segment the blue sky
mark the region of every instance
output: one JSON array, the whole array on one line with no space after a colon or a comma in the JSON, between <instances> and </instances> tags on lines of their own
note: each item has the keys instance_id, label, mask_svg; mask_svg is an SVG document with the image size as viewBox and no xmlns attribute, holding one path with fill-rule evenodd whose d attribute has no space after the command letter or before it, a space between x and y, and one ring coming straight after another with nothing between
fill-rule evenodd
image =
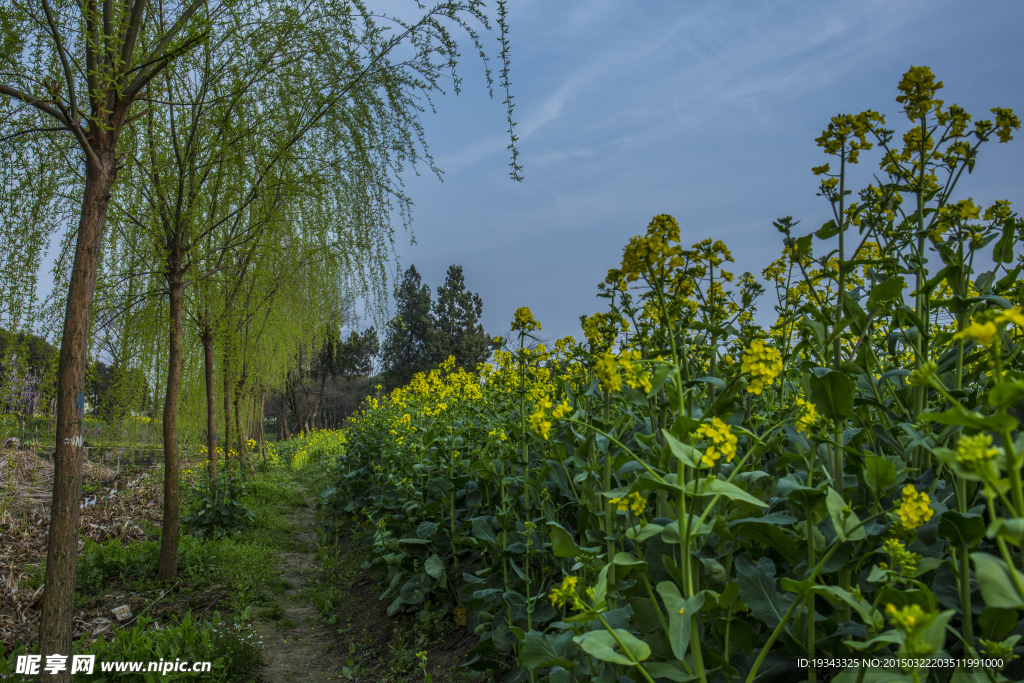
<instances>
[{"instance_id":1,"label":"blue sky","mask_svg":"<svg viewBox=\"0 0 1024 683\"><path fill-rule=\"evenodd\" d=\"M686 245L710 237L725 240L736 258L735 272L759 272L781 252L780 236L770 222L790 214L809 232L831 217L810 168L826 161L814 142L833 115L872 109L884 113L890 126L903 130L895 86L910 65L928 65L944 83L943 100L963 106L977 118L991 118L990 107L1010 107L1024 117L1024 4L1013 2L727 2L591 0L510 0L513 90L524 183L509 181L506 125L501 97L487 98L479 62L465 60L463 94L436 98L437 114L423 115L431 152L445 173L443 183L428 172L405 178L413 202L415 244L399 232L397 254L403 268L413 263L435 290L451 263L463 265L469 288L483 296L485 330L503 334L517 306L529 306L543 325L543 337L580 336L578 317L603 309L595 285L620 261L623 245L657 214L669 213L679 220ZM975 173L961 182L959 195L987 204L998 197L1023 202L1024 131L1008 144L984 147ZM869 151L852 177L856 189L870 183L878 156ZM764 297L760 309L771 311L771 301Z\"/></svg>"}]
</instances>

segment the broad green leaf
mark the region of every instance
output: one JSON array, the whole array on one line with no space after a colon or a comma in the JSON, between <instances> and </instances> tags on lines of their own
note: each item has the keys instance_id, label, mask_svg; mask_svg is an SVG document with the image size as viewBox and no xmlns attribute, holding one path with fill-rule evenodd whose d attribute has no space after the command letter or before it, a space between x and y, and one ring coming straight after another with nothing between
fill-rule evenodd
<instances>
[{"instance_id":1,"label":"broad green leaf","mask_svg":"<svg viewBox=\"0 0 1024 683\"><path fill-rule=\"evenodd\" d=\"M938 614L927 627L916 633L914 652L903 652L907 655L918 656L929 656L938 654L942 651L945 641L947 624L955 612L954 610L947 610ZM928 649L925 653L920 651L922 646Z\"/></svg>"},{"instance_id":2,"label":"broad green leaf","mask_svg":"<svg viewBox=\"0 0 1024 683\"><path fill-rule=\"evenodd\" d=\"M698 679L697 674L691 674L686 672L681 666L674 662L646 662L642 666L651 677L656 679L663 678L678 683L686 683Z\"/></svg>"},{"instance_id":3,"label":"broad green leaf","mask_svg":"<svg viewBox=\"0 0 1024 683\"><path fill-rule=\"evenodd\" d=\"M551 540L552 552L557 557L569 558L578 556L580 551L575 541L570 533L560 525L555 522L547 522Z\"/></svg>"},{"instance_id":4,"label":"broad green leaf","mask_svg":"<svg viewBox=\"0 0 1024 683\"><path fill-rule=\"evenodd\" d=\"M1013 609L986 607L978 619L978 623L984 638L997 642L1002 641L1018 623L1018 611Z\"/></svg>"},{"instance_id":5,"label":"broad green leaf","mask_svg":"<svg viewBox=\"0 0 1024 683\"><path fill-rule=\"evenodd\" d=\"M954 510L948 510L940 516L938 534L955 545L964 544L969 548L974 547L985 535L986 530L983 517L979 514L962 514Z\"/></svg>"},{"instance_id":6,"label":"broad green leaf","mask_svg":"<svg viewBox=\"0 0 1024 683\"><path fill-rule=\"evenodd\" d=\"M753 542L761 547L772 547L779 551L793 565L799 561L801 553L796 540L790 537L779 525L753 518L745 518L731 523L729 525L734 534ZM765 518L774 516L770 515Z\"/></svg>"},{"instance_id":7,"label":"broad green leaf","mask_svg":"<svg viewBox=\"0 0 1024 683\"><path fill-rule=\"evenodd\" d=\"M877 284L872 288L868 297L867 310L874 313L876 308L889 304L895 300L902 301L903 293L906 287L905 280L898 276Z\"/></svg>"},{"instance_id":8,"label":"broad green leaf","mask_svg":"<svg viewBox=\"0 0 1024 683\"><path fill-rule=\"evenodd\" d=\"M568 631L558 634L545 634L535 631L525 633L519 653L519 661L529 670L552 666L560 666L566 669L572 669L578 664L570 659L573 649L569 645L572 641L572 632Z\"/></svg>"},{"instance_id":9,"label":"broad green leaf","mask_svg":"<svg viewBox=\"0 0 1024 683\"><path fill-rule=\"evenodd\" d=\"M849 592L839 586L827 585L818 585L813 588L815 593L821 595L832 604L837 605L841 602L850 606L858 613L865 625L870 627L877 632L884 628L884 618L880 612L872 608L870 603L862 598L858 599Z\"/></svg>"},{"instance_id":10,"label":"broad green leaf","mask_svg":"<svg viewBox=\"0 0 1024 683\"><path fill-rule=\"evenodd\" d=\"M699 468L701 459L703 456L701 452L695 448L678 440L667 430L662 429L662 433L669 448L672 455L679 460L685 465L695 468Z\"/></svg>"},{"instance_id":11,"label":"broad green leaf","mask_svg":"<svg viewBox=\"0 0 1024 683\"><path fill-rule=\"evenodd\" d=\"M824 519L827 513L827 493L823 488L802 486L798 484L787 487L784 496L789 499L796 509L813 518L815 523Z\"/></svg>"},{"instance_id":12,"label":"broad green leaf","mask_svg":"<svg viewBox=\"0 0 1024 683\"><path fill-rule=\"evenodd\" d=\"M828 488L826 501L830 517L840 541L852 541L861 540L867 536L858 517L846 504L840 493L831 487Z\"/></svg>"},{"instance_id":13,"label":"broad green leaf","mask_svg":"<svg viewBox=\"0 0 1024 683\"><path fill-rule=\"evenodd\" d=\"M949 683L991 683L991 679L986 674L984 670L980 670L961 666L953 669L953 673Z\"/></svg>"},{"instance_id":14,"label":"broad green leaf","mask_svg":"<svg viewBox=\"0 0 1024 683\"><path fill-rule=\"evenodd\" d=\"M435 579L440 579L444 575L445 569L444 563L435 552L424 564L424 571L429 575Z\"/></svg>"},{"instance_id":15,"label":"broad green leaf","mask_svg":"<svg viewBox=\"0 0 1024 683\"><path fill-rule=\"evenodd\" d=\"M692 494L703 497L720 495L730 499L747 503L760 507L768 507L766 503L742 490L738 486L716 478L703 478L695 482L691 481L687 485L687 491ZM695 493L697 483L701 486L700 493Z\"/></svg>"},{"instance_id":16,"label":"broad green leaf","mask_svg":"<svg viewBox=\"0 0 1024 683\"><path fill-rule=\"evenodd\" d=\"M1017 546L1024 545L1024 519L1020 518L1008 518L997 517L989 526L986 534L988 538L993 539L998 536Z\"/></svg>"},{"instance_id":17,"label":"broad green leaf","mask_svg":"<svg viewBox=\"0 0 1024 683\"><path fill-rule=\"evenodd\" d=\"M607 577L609 569L613 566L610 564L606 564L599 573L597 582L595 583L593 597L593 603L596 609L600 609L600 605L604 603L607 590Z\"/></svg>"},{"instance_id":18,"label":"broad green leaf","mask_svg":"<svg viewBox=\"0 0 1024 683\"><path fill-rule=\"evenodd\" d=\"M691 634L692 619L698 615L705 602L705 595L703 591L688 599L684 599L681 595L676 584L669 581L659 582L656 588L663 600L669 617L669 639L675 658L684 659L689 645Z\"/></svg>"},{"instance_id":19,"label":"broad green leaf","mask_svg":"<svg viewBox=\"0 0 1024 683\"><path fill-rule=\"evenodd\" d=\"M1015 586L1024 587L1024 575L1012 567L1008 567L1004 561L986 553L976 552L970 554L975 566L975 575L984 600L987 607L1024 609L1024 595Z\"/></svg>"},{"instance_id":20,"label":"broad green leaf","mask_svg":"<svg viewBox=\"0 0 1024 683\"><path fill-rule=\"evenodd\" d=\"M1003 408L1012 406L1020 402L1024 397L1024 382L1011 380L1004 380L1002 383L992 388L988 395L987 400L990 406Z\"/></svg>"},{"instance_id":21,"label":"broad green leaf","mask_svg":"<svg viewBox=\"0 0 1024 683\"><path fill-rule=\"evenodd\" d=\"M491 518L485 517L475 517L472 521L473 534L476 539L487 542L491 544L496 544L496 539L493 529L490 523Z\"/></svg>"},{"instance_id":22,"label":"broad green leaf","mask_svg":"<svg viewBox=\"0 0 1024 683\"><path fill-rule=\"evenodd\" d=\"M862 642L854 640L846 641L846 645L857 650L867 652L874 652L882 647L886 647L894 644L898 645L903 643L905 639L905 635L894 629L890 629L867 641Z\"/></svg>"},{"instance_id":23,"label":"broad green leaf","mask_svg":"<svg viewBox=\"0 0 1024 683\"><path fill-rule=\"evenodd\" d=\"M967 427L972 429L998 432L1014 430L1017 426L1017 420L1008 414L1000 414L985 416L957 405L953 408L941 413L922 413L919 418L943 424Z\"/></svg>"},{"instance_id":24,"label":"broad green leaf","mask_svg":"<svg viewBox=\"0 0 1024 683\"><path fill-rule=\"evenodd\" d=\"M650 647L644 642L623 629L614 629L614 634L606 630L588 632L573 639L585 652L602 661L629 666L645 660L650 656ZM620 646L618 640L625 648L625 652Z\"/></svg>"},{"instance_id":25,"label":"broad green leaf","mask_svg":"<svg viewBox=\"0 0 1024 683\"><path fill-rule=\"evenodd\" d=\"M993 250L993 260L998 263L1012 263L1014 259L1014 247L1016 244L1016 238L1018 223L1013 217L1005 219L1003 226L1003 234L996 243Z\"/></svg>"},{"instance_id":26,"label":"broad green leaf","mask_svg":"<svg viewBox=\"0 0 1024 683\"><path fill-rule=\"evenodd\" d=\"M854 404L854 387L852 382L844 373L831 370L820 376L816 375L811 376L809 380L811 392L810 397L819 413L829 418L838 425L844 420L853 416ZM815 368L816 371L824 368Z\"/></svg>"},{"instance_id":27,"label":"broad green leaf","mask_svg":"<svg viewBox=\"0 0 1024 683\"><path fill-rule=\"evenodd\" d=\"M620 551L615 554L614 563L618 566L630 568L646 568L647 563L638 559L630 553ZM615 578L620 579L623 578L617 574Z\"/></svg>"},{"instance_id":28,"label":"broad green leaf","mask_svg":"<svg viewBox=\"0 0 1024 683\"><path fill-rule=\"evenodd\" d=\"M639 542L642 542L662 532L666 528L661 525L652 523L648 523L642 526L633 526L626 530L625 534L627 538L633 539Z\"/></svg>"},{"instance_id":29,"label":"broad green leaf","mask_svg":"<svg viewBox=\"0 0 1024 683\"><path fill-rule=\"evenodd\" d=\"M773 629L781 622L782 617L794 600L795 596L781 593L776 589L775 578L776 567L768 557L761 558L755 565L745 554L736 559L740 597L750 609L754 616Z\"/></svg>"},{"instance_id":30,"label":"broad green leaf","mask_svg":"<svg viewBox=\"0 0 1024 683\"><path fill-rule=\"evenodd\" d=\"M863 473L865 481L876 497L882 497L894 482L897 474L896 467L882 455L867 455L864 460L864 469Z\"/></svg>"},{"instance_id":31,"label":"broad green leaf","mask_svg":"<svg viewBox=\"0 0 1024 683\"><path fill-rule=\"evenodd\" d=\"M840 229L834 219L827 222L818 230L813 234L819 239L826 240L840 233Z\"/></svg>"}]
</instances>

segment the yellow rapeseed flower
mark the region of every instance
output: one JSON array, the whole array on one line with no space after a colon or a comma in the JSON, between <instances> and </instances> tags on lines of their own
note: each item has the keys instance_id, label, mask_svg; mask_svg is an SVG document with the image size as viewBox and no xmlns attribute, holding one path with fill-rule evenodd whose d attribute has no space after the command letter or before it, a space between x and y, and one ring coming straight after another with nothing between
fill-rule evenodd
<instances>
[{"instance_id":1,"label":"yellow rapeseed flower","mask_svg":"<svg viewBox=\"0 0 1024 683\"><path fill-rule=\"evenodd\" d=\"M1001 311L996 317L996 321L1000 323L1012 323L1023 329L1024 329L1024 315L1020 306L1015 306Z\"/></svg>"},{"instance_id":2,"label":"yellow rapeseed flower","mask_svg":"<svg viewBox=\"0 0 1024 683\"><path fill-rule=\"evenodd\" d=\"M997 334L997 329L995 323L990 321L982 323L972 321L967 327L954 335L953 339L960 339L973 340L984 346L990 346L996 338Z\"/></svg>"},{"instance_id":3,"label":"yellow rapeseed flower","mask_svg":"<svg viewBox=\"0 0 1024 683\"><path fill-rule=\"evenodd\" d=\"M563 400L564 401L552 411L552 416L557 419L569 416L573 413L573 408L567 401Z\"/></svg>"},{"instance_id":4,"label":"yellow rapeseed flower","mask_svg":"<svg viewBox=\"0 0 1024 683\"><path fill-rule=\"evenodd\" d=\"M886 613L893 624L906 633L911 633L917 629L930 623L934 617L934 615L926 613L918 604L911 604L899 609L896 608L894 604L888 603L886 607Z\"/></svg>"},{"instance_id":5,"label":"yellow rapeseed flower","mask_svg":"<svg viewBox=\"0 0 1024 683\"><path fill-rule=\"evenodd\" d=\"M564 578L560 587L551 590L548 597L554 607L563 607L568 603L575 604L576 598L576 590L578 579L570 576Z\"/></svg>"},{"instance_id":6,"label":"yellow rapeseed flower","mask_svg":"<svg viewBox=\"0 0 1024 683\"><path fill-rule=\"evenodd\" d=\"M611 499L610 504L616 507L619 512L623 512L632 511L633 515L638 517L642 515L647 506L647 501L645 497L635 491L624 498L615 498Z\"/></svg>"},{"instance_id":7,"label":"yellow rapeseed flower","mask_svg":"<svg viewBox=\"0 0 1024 683\"><path fill-rule=\"evenodd\" d=\"M809 435L818 417L814 404L808 402L802 398L796 398L796 406L802 410L796 422L796 427L799 432Z\"/></svg>"},{"instance_id":8,"label":"yellow rapeseed flower","mask_svg":"<svg viewBox=\"0 0 1024 683\"><path fill-rule=\"evenodd\" d=\"M615 356L611 351L606 351L598 360L595 366L595 370L600 380L601 386L608 391L613 393L621 389L622 379L618 371L619 367L618 361Z\"/></svg>"},{"instance_id":9,"label":"yellow rapeseed flower","mask_svg":"<svg viewBox=\"0 0 1024 683\"><path fill-rule=\"evenodd\" d=\"M927 493L916 491L914 485L910 484L902 489L902 502L897 513L904 527L911 530L919 527L932 518L934 512L930 506L930 499Z\"/></svg>"},{"instance_id":10,"label":"yellow rapeseed flower","mask_svg":"<svg viewBox=\"0 0 1024 683\"><path fill-rule=\"evenodd\" d=\"M766 346L762 340L755 339L745 350L741 365L741 371L751 375L751 380L747 387L747 391L756 395L760 395L765 385L772 383L777 376L782 372L783 367L780 352L775 348Z\"/></svg>"},{"instance_id":11,"label":"yellow rapeseed flower","mask_svg":"<svg viewBox=\"0 0 1024 683\"><path fill-rule=\"evenodd\" d=\"M727 462L731 462L736 453L736 448L738 441L737 437L732 434L729 426L717 417L713 417L711 424L705 423L701 424L695 431L710 442L702 459L702 464L710 467L724 455Z\"/></svg>"},{"instance_id":12,"label":"yellow rapeseed flower","mask_svg":"<svg viewBox=\"0 0 1024 683\"><path fill-rule=\"evenodd\" d=\"M528 307L521 307L516 310L514 320L512 324L512 330L520 332L528 332L541 329L540 325L536 320Z\"/></svg>"}]
</instances>

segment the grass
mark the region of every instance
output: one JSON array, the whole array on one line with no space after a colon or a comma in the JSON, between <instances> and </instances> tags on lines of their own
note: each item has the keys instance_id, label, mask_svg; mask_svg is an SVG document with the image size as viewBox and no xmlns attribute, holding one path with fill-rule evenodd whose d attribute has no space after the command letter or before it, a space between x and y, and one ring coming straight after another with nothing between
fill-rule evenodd
<instances>
[{"instance_id":1,"label":"grass","mask_svg":"<svg viewBox=\"0 0 1024 683\"><path fill-rule=\"evenodd\" d=\"M303 493L282 470L255 474L248 484L244 501L254 512L254 523L250 528L232 538L213 540L184 536L180 538L177 595L186 598L198 594L216 585L227 586L230 612L242 613L248 606L270 603L272 594L282 596L291 585L268 569L276 566L279 552L292 549L295 545L284 515L305 504ZM98 604L111 592L140 593L165 588L155 577L159 552L159 526L148 524L145 530L149 540L125 545L116 540L101 544L88 544L79 559L76 602L81 609ZM45 563L25 568L30 576L25 585L34 589L43 583ZM186 509L190 501L182 500L182 507Z\"/></svg>"}]
</instances>

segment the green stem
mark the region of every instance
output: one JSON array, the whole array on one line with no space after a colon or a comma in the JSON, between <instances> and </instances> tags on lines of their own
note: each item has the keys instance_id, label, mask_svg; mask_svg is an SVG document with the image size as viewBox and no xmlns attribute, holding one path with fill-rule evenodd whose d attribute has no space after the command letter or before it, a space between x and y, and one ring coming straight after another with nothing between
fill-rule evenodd
<instances>
[{"instance_id":1,"label":"green stem","mask_svg":"<svg viewBox=\"0 0 1024 683\"><path fill-rule=\"evenodd\" d=\"M746 679L746 683L753 683L760 667L768 653L779 637L798 606L802 603L801 595L797 595L761 650ZM806 581L808 585L815 580L822 569L832 555L839 547L841 543L834 543L830 549L824 554ZM871 515L847 533L852 533L880 515Z\"/></svg>"},{"instance_id":2,"label":"green stem","mask_svg":"<svg viewBox=\"0 0 1024 683\"><path fill-rule=\"evenodd\" d=\"M618 635L609 625L602 615L598 614L598 619L606 629L611 634L618 644L621 652L630 658L648 683L655 683L640 663L633 655L631 651L627 648Z\"/></svg>"}]
</instances>

